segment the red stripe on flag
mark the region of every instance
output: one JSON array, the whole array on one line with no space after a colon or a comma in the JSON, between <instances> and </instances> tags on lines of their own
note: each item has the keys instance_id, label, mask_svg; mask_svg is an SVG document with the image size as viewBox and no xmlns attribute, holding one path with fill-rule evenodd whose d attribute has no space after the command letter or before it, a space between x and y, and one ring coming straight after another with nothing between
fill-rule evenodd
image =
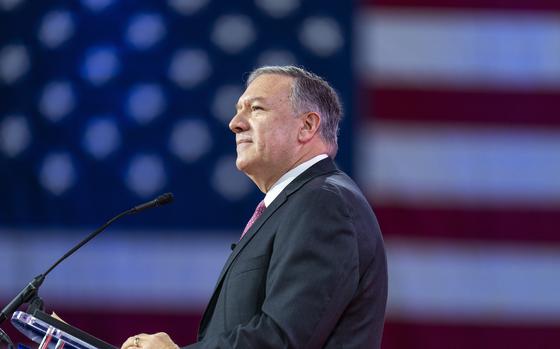
<instances>
[{"instance_id":1,"label":"red stripe on flag","mask_svg":"<svg viewBox=\"0 0 560 349\"><path fill-rule=\"evenodd\" d=\"M434 8L485 9L508 10L545 10L560 11L560 2L548 0L513 0L511 1L499 0L415 0L362 0L362 5L377 7L383 6L386 7L411 7Z\"/></svg>"},{"instance_id":2,"label":"red stripe on flag","mask_svg":"<svg viewBox=\"0 0 560 349\"><path fill-rule=\"evenodd\" d=\"M513 326L479 325L453 324L424 324L416 322L404 322L392 320L388 320L385 325L382 347L384 349L417 348L444 349L470 349L499 348L518 349L537 348L542 349L557 348L560 341L560 324L556 326Z\"/></svg>"},{"instance_id":3,"label":"red stripe on flag","mask_svg":"<svg viewBox=\"0 0 560 349\"><path fill-rule=\"evenodd\" d=\"M502 242L506 240L518 242L560 242L559 225L560 210L516 209L485 208L481 209L460 207L456 208L412 207L393 205L378 205L372 204L381 226L382 231L385 236L399 236L419 238L436 238L470 240L493 240L497 242Z\"/></svg>"},{"instance_id":4,"label":"red stripe on flag","mask_svg":"<svg viewBox=\"0 0 560 349\"><path fill-rule=\"evenodd\" d=\"M436 121L493 124L505 124L551 126L560 126L560 120L558 113L558 102L560 98L560 91L527 91L523 92L503 91L482 91L431 89L418 89L379 87L366 87L362 101L365 114L376 119L411 121Z\"/></svg>"}]
</instances>

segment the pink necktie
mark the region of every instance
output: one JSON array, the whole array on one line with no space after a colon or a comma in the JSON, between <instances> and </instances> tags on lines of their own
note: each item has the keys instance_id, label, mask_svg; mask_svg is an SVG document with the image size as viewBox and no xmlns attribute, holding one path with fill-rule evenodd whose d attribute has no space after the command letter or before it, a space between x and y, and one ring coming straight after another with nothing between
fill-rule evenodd
<instances>
[{"instance_id":1,"label":"pink necktie","mask_svg":"<svg viewBox=\"0 0 560 349\"><path fill-rule=\"evenodd\" d=\"M264 201L263 199L257 206L252 216L248 222L240 238L241 239L254 223L262 214L266 208Z\"/></svg>"}]
</instances>

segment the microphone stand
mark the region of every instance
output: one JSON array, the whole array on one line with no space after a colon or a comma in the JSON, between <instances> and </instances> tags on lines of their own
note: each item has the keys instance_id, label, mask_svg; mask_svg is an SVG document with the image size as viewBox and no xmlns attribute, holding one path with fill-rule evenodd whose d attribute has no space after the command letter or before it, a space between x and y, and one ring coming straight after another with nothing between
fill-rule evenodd
<instances>
[{"instance_id":1,"label":"microphone stand","mask_svg":"<svg viewBox=\"0 0 560 349\"><path fill-rule=\"evenodd\" d=\"M7 343L8 347L8 349L15 349L15 345L14 344L8 335L0 328L0 342L4 342Z\"/></svg>"},{"instance_id":2,"label":"microphone stand","mask_svg":"<svg viewBox=\"0 0 560 349\"><path fill-rule=\"evenodd\" d=\"M27 312L31 314L37 310L44 310L44 301L39 297L38 292L39 288L44 281L46 276L57 266L63 261L74 253L80 248L99 234L115 221L129 214L134 214L149 208L157 207L173 202L173 193L166 193L151 201L141 204L119 214L108 221L99 228L93 232L75 246L60 258L45 272L38 275L5 306L0 313L0 324L4 321L18 308L23 304L28 303L28 307ZM0 341L6 343L14 349L13 343L4 331L0 329Z\"/></svg>"}]
</instances>

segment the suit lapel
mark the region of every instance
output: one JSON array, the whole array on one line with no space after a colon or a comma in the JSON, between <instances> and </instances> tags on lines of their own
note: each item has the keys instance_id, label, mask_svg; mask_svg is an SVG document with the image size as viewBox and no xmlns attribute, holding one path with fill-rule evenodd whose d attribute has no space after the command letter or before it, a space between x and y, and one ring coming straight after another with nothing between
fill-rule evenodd
<instances>
[{"instance_id":1,"label":"suit lapel","mask_svg":"<svg viewBox=\"0 0 560 349\"><path fill-rule=\"evenodd\" d=\"M289 196L301 188L305 183L318 176L333 172L338 170L332 159L327 158L315 164L293 180L264 211L263 213L254 223L239 242L228 258L219 276L212 296L202 318L199 330L199 337L203 333L213 311L219 295L223 280L232 263L249 242L257 233L270 216L288 200Z\"/></svg>"},{"instance_id":2,"label":"suit lapel","mask_svg":"<svg viewBox=\"0 0 560 349\"><path fill-rule=\"evenodd\" d=\"M280 207L281 207L288 198L288 196L295 192L311 179L317 176L338 170L330 158L319 161L319 162L304 172L292 181L264 211L262 215L258 218L237 245L234 250L230 255L223 268L216 284L219 285L225 275L231 264L248 243L273 213Z\"/></svg>"},{"instance_id":3,"label":"suit lapel","mask_svg":"<svg viewBox=\"0 0 560 349\"><path fill-rule=\"evenodd\" d=\"M232 263L247 244L266 221L286 200L285 194L281 193L273 202L270 206L266 208L262 214L245 234L234 249L228 258L218 278L213 294L203 315L199 328L199 341L201 338L201 334L203 333L212 313L217 301L223 280Z\"/></svg>"},{"instance_id":4,"label":"suit lapel","mask_svg":"<svg viewBox=\"0 0 560 349\"><path fill-rule=\"evenodd\" d=\"M224 266L218 279L217 284L221 282L231 264L248 243L254 236L262 226L268 219L286 200L285 195L280 194L277 198L272 204L264 210L261 216L257 219L239 242L233 251L230 255Z\"/></svg>"}]
</instances>

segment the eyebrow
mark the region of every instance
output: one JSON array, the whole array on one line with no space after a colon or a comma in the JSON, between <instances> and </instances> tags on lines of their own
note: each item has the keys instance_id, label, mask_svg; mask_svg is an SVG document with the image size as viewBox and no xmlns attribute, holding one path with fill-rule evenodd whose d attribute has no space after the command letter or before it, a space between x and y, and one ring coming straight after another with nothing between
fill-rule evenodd
<instances>
[{"instance_id":1,"label":"eyebrow","mask_svg":"<svg viewBox=\"0 0 560 349\"><path fill-rule=\"evenodd\" d=\"M256 101L265 101L265 98L263 97L253 97L248 99L243 103L248 104L250 104ZM238 102L236 105L236 110L239 110L241 108L241 104Z\"/></svg>"}]
</instances>

